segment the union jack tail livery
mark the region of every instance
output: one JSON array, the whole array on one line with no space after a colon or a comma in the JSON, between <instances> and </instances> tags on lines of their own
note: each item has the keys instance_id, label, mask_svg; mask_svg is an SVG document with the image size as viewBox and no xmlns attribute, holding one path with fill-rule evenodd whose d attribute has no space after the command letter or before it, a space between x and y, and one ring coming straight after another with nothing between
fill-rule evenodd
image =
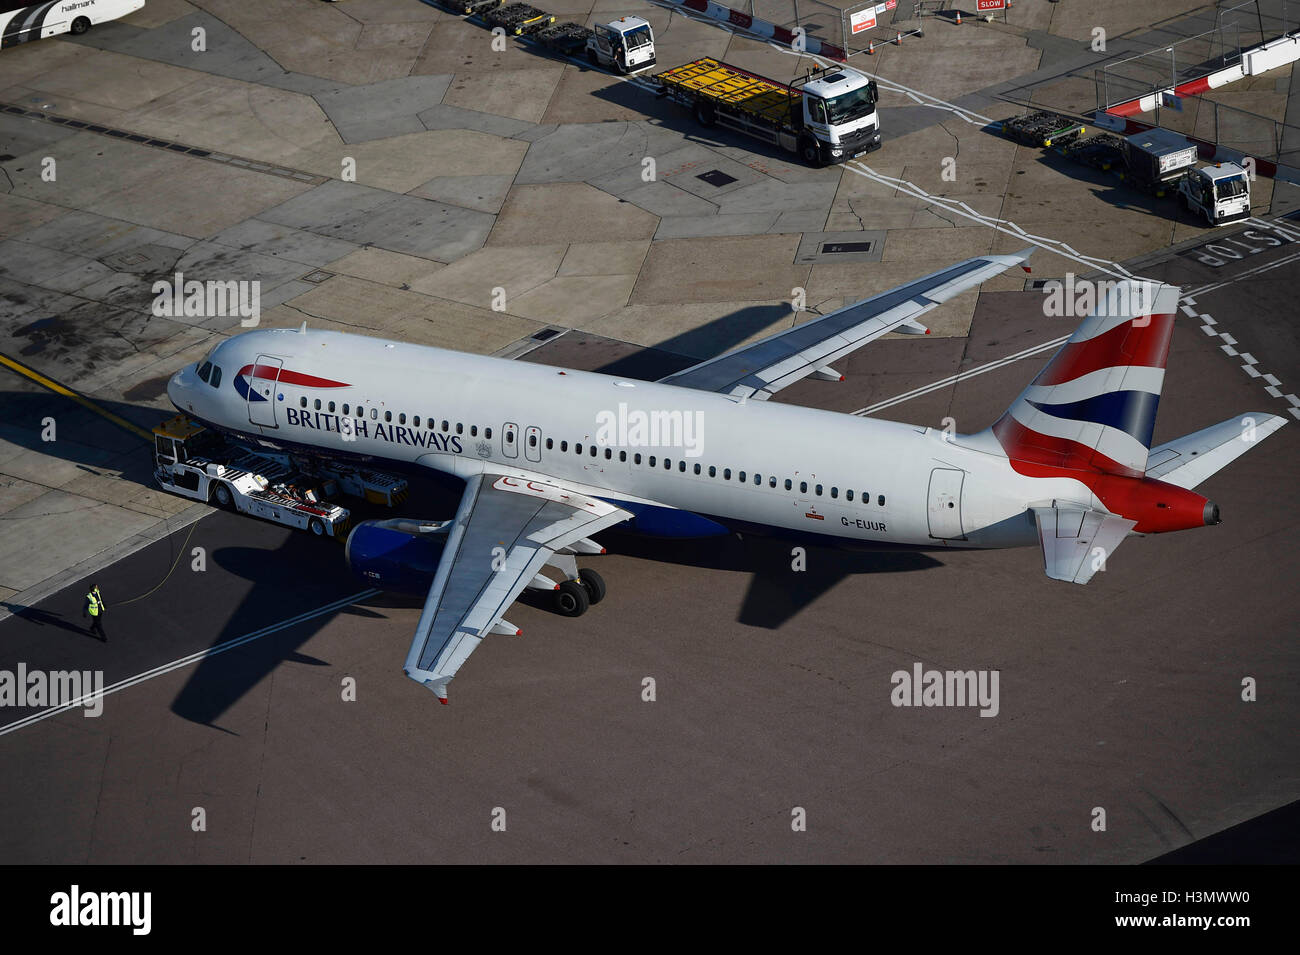
<instances>
[{"instance_id":1,"label":"union jack tail livery","mask_svg":"<svg viewBox=\"0 0 1300 955\"><path fill-rule=\"evenodd\" d=\"M1145 472L1179 296L1177 287L1148 282L1128 281L1114 283L1089 317L991 429L1009 459L1058 468L1140 478Z\"/></svg>"}]
</instances>

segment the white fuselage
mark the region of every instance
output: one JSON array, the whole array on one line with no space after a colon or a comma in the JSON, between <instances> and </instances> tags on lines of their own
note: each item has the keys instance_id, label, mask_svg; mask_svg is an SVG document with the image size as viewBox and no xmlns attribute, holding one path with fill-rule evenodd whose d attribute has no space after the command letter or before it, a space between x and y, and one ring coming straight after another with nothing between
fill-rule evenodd
<instances>
[{"instance_id":1,"label":"white fuselage","mask_svg":"<svg viewBox=\"0 0 1300 955\"><path fill-rule=\"evenodd\" d=\"M340 333L278 329L247 332L222 342L207 359L222 370L220 385L211 387L189 366L174 376L167 392L177 408L210 425L270 446L297 447L327 456L359 456L468 476L486 469L531 478L558 478L595 497L704 515L732 526L751 525L862 542L920 546L989 547L1035 545L1038 536L1028 505L1055 499L1100 506L1086 486L1070 478L1030 478L1017 473L995 445L976 436L948 436L932 429L767 401L743 401L702 391ZM282 363L279 381L252 379L252 389L267 401L247 401L233 385L241 368ZM322 386L311 378L343 385Z\"/></svg>"}]
</instances>

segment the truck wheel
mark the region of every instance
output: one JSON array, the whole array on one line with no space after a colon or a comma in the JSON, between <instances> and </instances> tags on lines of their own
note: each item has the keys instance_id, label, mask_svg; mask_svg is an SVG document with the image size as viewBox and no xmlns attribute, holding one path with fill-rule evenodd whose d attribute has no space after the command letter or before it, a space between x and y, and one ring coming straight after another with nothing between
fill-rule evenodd
<instances>
[{"instance_id":1,"label":"truck wheel","mask_svg":"<svg viewBox=\"0 0 1300 955\"><path fill-rule=\"evenodd\" d=\"M312 534L319 537L325 535L325 528L323 522L318 518L313 517L310 521L308 527Z\"/></svg>"},{"instance_id":2,"label":"truck wheel","mask_svg":"<svg viewBox=\"0 0 1300 955\"><path fill-rule=\"evenodd\" d=\"M700 125L706 127L711 127L715 125L716 121L716 112L712 104L702 99L696 101L695 112L696 118Z\"/></svg>"},{"instance_id":3,"label":"truck wheel","mask_svg":"<svg viewBox=\"0 0 1300 955\"><path fill-rule=\"evenodd\" d=\"M91 23L89 19L83 16L75 19L70 26L70 32L75 35L80 35L84 34L89 30Z\"/></svg>"},{"instance_id":4,"label":"truck wheel","mask_svg":"<svg viewBox=\"0 0 1300 955\"><path fill-rule=\"evenodd\" d=\"M222 482L216 482L212 489L211 498L217 506L223 509L231 509L233 504L233 496L228 486Z\"/></svg>"},{"instance_id":5,"label":"truck wheel","mask_svg":"<svg viewBox=\"0 0 1300 955\"><path fill-rule=\"evenodd\" d=\"M799 142L799 149L801 157L807 164L816 168L823 166L821 149L819 143L815 138L808 136L803 136Z\"/></svg>"},{"instance_id":6,"label":"truck wheel","mask_svg":"<svg viewBox=\"0 0 1300 955\"><path fill-rule=\"evenodd\" d=\"M598 604L606 597L606 585L603 577L593 570L580 571L580 582L587 591L590 605Z\"/></svg>"},{"instance_id":7,"label":"truck wheel","mask_svg":"<svg viewBox=\"0 0 1300 955\"><path fill-rule=\"evenodd\" d=\"M567 580L560 583L554 594L555 608L558 613L567 617L579 617L589 609L590 601L586 588L577 581Z\"/></svg>"}]
</instances>

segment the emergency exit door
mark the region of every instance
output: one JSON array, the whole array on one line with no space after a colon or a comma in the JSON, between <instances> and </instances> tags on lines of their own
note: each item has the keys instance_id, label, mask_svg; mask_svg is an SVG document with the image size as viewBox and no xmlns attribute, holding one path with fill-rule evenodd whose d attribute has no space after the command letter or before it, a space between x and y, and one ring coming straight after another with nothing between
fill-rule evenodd
<instances>
[{"instance_id":1,"label":"emergency exit door","mask_svg":"<svg viewBox=\"0 0 1300 955\"><path fill-rule=\"evenodd\" d=\"M930 537L950 540L964 538L962 526L961 505L964 471L957 469L935 468L931 474L928 496L928 516Z\"/></svg>"},{"instance_id":2,"label":"emergency exit door","mask_svg":"<svg viewBox=\"0 0 1300 955\"><path fill-rule=\"evenodd\" d=\"M275 392L282 365L281 359L267 356L258 356L249 377L248 404L249 419L252 424L270 428L278 427L275 414L276 396Z\"/></svg>"}]
</instances>

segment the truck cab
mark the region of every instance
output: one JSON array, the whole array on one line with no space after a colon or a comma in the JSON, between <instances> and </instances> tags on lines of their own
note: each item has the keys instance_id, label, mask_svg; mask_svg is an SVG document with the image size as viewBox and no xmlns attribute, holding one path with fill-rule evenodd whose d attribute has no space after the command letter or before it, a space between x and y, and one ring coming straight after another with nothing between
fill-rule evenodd
<instances>
[{"instance_id":1,"label":"truck cab","mask_svg":"<svg viewBox=\"0 0 1300 955\"><path fill-rule=\"evenodd\" d=\"M1235 163L1225 162L1186 171L1179 183L1179 194L1184 206L1191 212L1198 214L1212 227L1243 220L1250 215L1250 198L1249 175L1243 167Z\"/></svg>"},{"instance_id":2,"label":"truck cab","mask_svg":"<svg viewBox=\"0 0 1300 955\"><path fill-rule=\"evenodd\" d=\"M805 161L814 165L843 162L879 147L881 142L876 106L878 98L877 84L860 73L846 67L835 66L816 71L794 81L791 86L802 93L802 115L796 125L804 130L799 139L799 152Z\"/></svg>"},{"instance_id":3,"label":"truck cab","mask_svg":"<svg viewBox=\"0 0 1300 955\"><path fill-rule=\"evenodd\" d=\"M630 74L653 66L656 62L653 31L648 21L636 16L625 16L605 24L596 24L587 42L586 53L591 64L609 68L620 74Z\"/></svg>"}]
</instances>

